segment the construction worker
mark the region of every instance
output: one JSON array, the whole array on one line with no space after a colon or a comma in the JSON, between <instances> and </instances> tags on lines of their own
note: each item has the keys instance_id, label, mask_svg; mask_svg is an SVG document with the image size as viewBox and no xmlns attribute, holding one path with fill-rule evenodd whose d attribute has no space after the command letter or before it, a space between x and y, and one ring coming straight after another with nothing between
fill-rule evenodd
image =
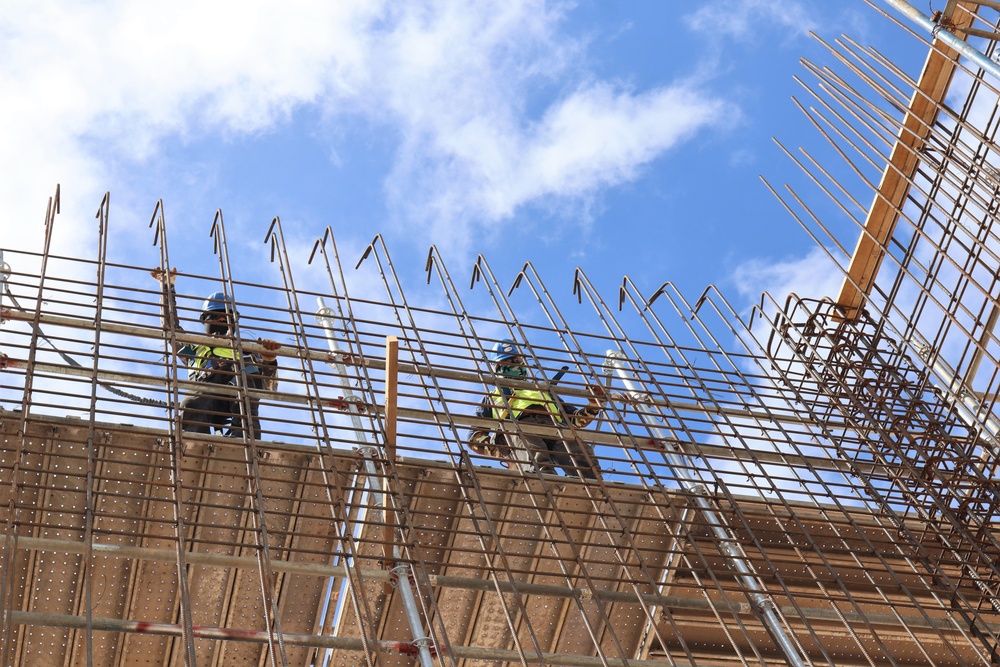
<instances>
[{"instance_id":1,"label":"construction worker","mask_svg":"<svg viewBox=\"0 0 1000 667\"><path fill-rule=\"evenodd\" d=\"M480 454L510 459L524 472L553 472L557 466L568 475L580 475L589 479L597 479L600 471L598 463L590 447L576 438L565 440L526 433L513 427L509 433L499 433L478 429L470 435L470 448ZM477 410L477 416L492 419L511 419L521 424L566 425L568 419L575 428L584 428L599 414L606 394L600 385L587 385L593 396L586 406L581 408L563 403L555 394L547 391L503 386L494 389ZM501 377L517 380L526 380L528 374L523 355L513 341L505 338L494 346L489 357L495 373Z\"/></svg>"},{"instance_id":2,"label":"construction worker","mask_svg":"<svg viewBox=\"0 0 1000 667\"><path fill-rule=\"evenodd\" d=\"M205 384L204 389L188 394L182 401L179 409L182 431L204 433L226 429L225 434L240 439L243 435L244 400L236 394L213 391L212 387L221 386L237 387L241 384L240 363L244 371L248 388L274 390L277 386L277 358L273 352L281 346L278 342L268 339L257 339L266 350L261 353L243 353L241 362L237 362L237 351L233 348L232 337L235 333L235 322L238 315L223 292L216 292L205 299L200 317L207 335L221 338L218 345L201 345L185 344L174 350L188 367L188 379ZM176 268L168 273L157 267L150 274L164 286L161 298L163 325L168 326L168 312L173 313L173 325L177 331L183 331L178 317L174 287ZM260 439L259 399L250 397L250 417L254 439ZM172 306L169 312L167 298Z\"/></svg>"}]
</instances>

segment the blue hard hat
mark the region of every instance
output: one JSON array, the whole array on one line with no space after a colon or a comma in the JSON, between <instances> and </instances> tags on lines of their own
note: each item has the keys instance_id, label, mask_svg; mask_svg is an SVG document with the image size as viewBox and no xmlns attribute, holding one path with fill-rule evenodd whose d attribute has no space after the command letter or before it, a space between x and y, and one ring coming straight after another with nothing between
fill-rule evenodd
<instances>
[{"instance_id":1,"label":"blue hard hat","mask_svg":"<svg viewBox=\"0 0 1000 667\"><path fill-rule=\"evenodd\" d=\"M521 355L519 348L513 340L509 339L504 339L497 342L493 347L488 359L493 363L498 363Z\"/></svg>"},{"instance_id":2,"label":"blue hard hat","mask_svg":"<svg viewBox=\"0 0 1000 667\"><path fill-rule=\"evenodd\" d=\"M225 294L226 293L220 291L209 295L204 302L202 308L202 318L204 318L206 314L216 312L225 312L229 310L228 305L228 299Z\"/></svg>"}]
</instances>

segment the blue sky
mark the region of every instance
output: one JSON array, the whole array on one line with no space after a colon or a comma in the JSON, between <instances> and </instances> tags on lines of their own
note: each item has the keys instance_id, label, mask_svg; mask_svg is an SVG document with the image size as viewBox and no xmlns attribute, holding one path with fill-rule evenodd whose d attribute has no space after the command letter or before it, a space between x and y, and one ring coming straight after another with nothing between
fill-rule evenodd
<instances>
[{"instance_id":1,"label":"blue sky","mask_svg":"<svg viewBox=\"0 0 1000 667\"><path fill-rule=\"evenodd\" d=\"M714 0L703 2L303 2L171 3L168 7L126 2L22 2L6 9L0 32L3 137L0 147L7 176L0 185L5 221L2 246L38 248L46 199L59 181L63 200L55 251L77 252L96 244L93 217L105 189L111 191L112 260L142 266L158 262L147 224L157 198L164 199L174 264L189 273L216 273L208 232L216 208L224 211L237 278L279 284L267 271L263 238L272 216L280 215L294 255L304 263L314 239L330 224L349 267L376 233L382 234L403 277L422 286L427 249L435 243L459 284L466 283L475 253L484 253L503 283L529 260L560 299L569 300L573 268L582 267L605 295L611 295L625 273L648 292L670 279L693 301L708 283L753 302L764 289L824 290L839 282L817 268L812 243L760 182L759 174L776 184L800 177L772 141L774 135L791 148L824 143L789 98L806 96L792 76L805 76L800 56L826 65L831 59L807 31L831 40L844 33L886 52L916 76L926 49L860 0Z\"/></svg>"}]
</instances>

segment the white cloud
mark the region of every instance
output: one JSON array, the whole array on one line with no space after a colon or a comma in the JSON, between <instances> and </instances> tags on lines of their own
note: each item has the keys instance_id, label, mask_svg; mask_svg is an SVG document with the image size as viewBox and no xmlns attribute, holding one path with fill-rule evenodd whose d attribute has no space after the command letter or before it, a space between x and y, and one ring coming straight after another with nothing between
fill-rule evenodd
<instances>
[{"instance_id":1,"label":"white cloud","mask_svg":"<svg viewBox=\"0 0 1000 667\"><path fill-rule=\"evenodd\" d=\"M836 298L843 279L843 273L822 249L815 248L802 258L783 262L769 263L759 260L755 260L739 265L732 275L737 289L741 295L755 301L762 292L767 291L778 304L783 304L786 297L793 293L799 297L816 299L825 297Z\"/></svg>"},{"instance_id":2,"label":"white cloud","mask_svg":"<svg viewBox=\"0 0 1000 667\"><path fill-rule=\"evenodd\" d=\"M484 226L512 217L518 207L550 197L586 199L591 193L633 179L641 167L700 130L737 115L719 101L682 87L662 88L637 95L600 82L575 91L552 105L538 122L523 128L502 124L493 125L478 117L454 126L429 128L424 144L410 147L413 152L427 156L439 175L437 186L427 191L429 201L417 201L422 207L449 222L470 214Z\"/></svg>"},{"instance_id":3,"label":"white cloud","mask_svg":"<svg viewBox=\"0 0 1000 667\"><path fill-rule=\"evenodd\" d=\"M742 39L747 39L760 32L764 23L775 24L787 30L790 36L803 35L816 30L818 25L805 5L798 0L719 0L703 4L695 11L684 19L690 28L719 37Z\"/></svg>"},{"instance_id":4,"label":"white cloud","mask_svg":"<svg viewBox=\"0 0 1000 667\"><path fill-rule=\"evenodd\" d=\"M7 9L0 37L0 88L5 92L0 121L9 131L0 142L0 158L17 166L0 185L5 211L26 233L8 228L3 244L36 247L40 236L29 223L41 218L45 199L59 180L76 208L94 209L114 165L150 165L165 141L195 141L210 134L255 134L288 120L295 109L314 104L335 121L342 113L360 114L401 137L400 151L386 187L402 219L436 226L442 242L459 242L471 230L505 219L523 205L552 197L585 200L601 190L634 178L642 166L710 124L721 103L694 90L668 86L639 92L608 81L592 81L574 65L585 45L562 31L561 9L537 0L493 4L434 2L389 5L379 2L248 2L147 4L118 1L82 3L34 2ZM94 236L86 222L63 221L59 242L73 248Z\"/></svg>"},{"instance_id":5,"label":"white cloud","mask_svg":"<svg viewBox=\"0 0 1000 667\"><path fill-rule=\"evenodd\" d=\"M5 217L17 223L6 227L3 244L37 248L44 202L58 180L62 182L66 213L95 210L113 163L150 160L164 139L196 134L207 129L247 133L269 126L296 105L315 99L330 79L334 54L347 61L356 49L353 28L369 21L378 8L356 3L283 3L280 7L260 2L150 4L125 2L85 3L33 2L6 9L0 34L0 85L5 102L0 108L0 123L7 129L0 140L0 156L10 168L0 185ZM58 226L57 244L78 249L81 242L92 244L94 233L86 223L72 216Z\"/></svg>"},{"instance_id":6,"label":"white cloud","mask_svg":"<svg viewBox=\"0 0 1000 667\"><path fill-rule=\"evenodd\" d=\"M639 95L617 90L606 84L598 84L574 93L552 108L526 143L523 164L517 169L519 177L507 205L551 193L578 195L599 186L614 185L633 177L637 169L674 145L723 116L724 104L693 91L680 88L663 88Z\"/></svg>"},{"instance_id":7,"label":"white cloud","mask_svg":"<svg viewBox=\"0 0 1000 667\"><path fill-rule=\"evenodd\" d=\"M683 140L712 125L735 122L738 113L695 89L672 85L639 92L611 82L590 80L571 65L584 46L558 32L560 16L540 3L509 3L499 16L493 7L473 4L460 13L444 11L432 16L412 12L386 40L380 69L388 78L381 83L386 112L402 130L403 146L388 188L393 201L409 220L423 222L431 228L429 236L439 242L465 247L471 235L496 233L521 206L553 199L583 202L601 190L634 178L643 166ZM546 92L561 81L565 91Z\"/></svg>"}]
</instances>

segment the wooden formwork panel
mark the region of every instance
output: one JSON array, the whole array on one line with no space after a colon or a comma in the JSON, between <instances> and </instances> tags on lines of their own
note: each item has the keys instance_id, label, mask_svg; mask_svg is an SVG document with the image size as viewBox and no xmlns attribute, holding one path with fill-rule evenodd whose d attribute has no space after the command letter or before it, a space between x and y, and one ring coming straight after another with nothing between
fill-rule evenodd
<instances>
[{"instance_id":1,"label":"wooden formwork panel","mask_svg":"<svg viewBox=\"0 0 1000 667\"><path fill-rule=\"evenodd\" d=\"M924 665L930 660L939 665L978 664L990 649L970 633L965 615L951 606L952 584L958 585L958 596L979 595L957 565L946 566L938 545L909 542L898 527L888 528L879 515L786 507L779 512L764 503L741 503L738 514L727 503L719 502L716 513L744 554L767 599L774 602L790 635L794 636L806 654L818 660L825 654L835 654L845 663L871 659L876 664ZM761 651L769 660L781 657L763 624L753 612L751 601L718 546L700 513L693 511L689 531L680 544L685 554L674 570L669 594L689 603L670 611L673 625L662 619L658 630L668 638L660 649L678 657L690 653L708 655L722 647L734 655L749 656ZM980 614L997 619L997 612L981 606ZM692 603L700 598L715 608Z\"/></svg>"},{"instance_id":2,"label":"wooden formwork panel","mask_svg":"<svg viewBox=\"0 0 1000 667\"><path fill-rule=\"evenodd\" d=\"M624 522L609 522L611 526L624 524L619 534L610 533L616 544L614 559L617 565L608 590L621 593L637 592L646 595L657 594L669 553L667 524L671 513L661 511L645 491L636 491L630 495L622 513ZM625 659L639 659L636 651L647 631L649 613L637 603L603 602L603 608L609 622L599 638L602 651L607 655L614 655L625 651Z\"/></svg>"},{"instance_id":3,"label":"wooden formwork panel","mask_svg":"<svg viewBox=\"0 0 1000 667\"><path fill-rule=\"evenodd\" d=\"M95 510L93 530L98 542L132 547L139 546L144 529L143 517L156 513L155 507L150 507L150 482L157 478L159 468L170 464L168 453L163 445L155 449L133 448L129 437L97 429L94 436L101 445L94 450L93 498ZM90 602L93 616L101 618L124 618L129 600L129 584L135 560L98 552L90 555L91 569L89 576ZM90 651L94 664L113 664L123 639L120 633L92 631L90 635ZM87 664L88 640L86 630L75 630L70 664ZM86 616L87 602L85 594L78 595L74 615Z\"/></svg>"},{"instance_id":4,"label":"wooden formwork panel","mask_svg":"<svg viewBox=\"0 0 1000 667\"><path fill-rule=\"evenodd\" d=\"M582 564L576 587L585 588L593 587L595 591L618 591L623 574L620 560L635 549L630 535L634 528L634 517L640 510L640 502L646 497L643 491L618 492L615 496L613 505L605 501L599 488L588 486L583 488L590 503L588 510L592 513L588 532L582 539L579 549ZM618 635L621 628L610 627L607 613L610 603L595 598L584 598L573 605L581 612L568 614L554 652L568 652L575 646L601 644L609 657L622 658L625 644Z\"/></svg>"},{"instance_id":5,"label":"wooden formwork panel","mask_svg":"<svg viewBox=\"0 0 1000 667\"><path fill-rule=\"evenodd\" d=\"M413 637L398 590L388 584L393 544L416 569L413 589L439 651L454 648L456 664L496 664L497 658L461 657L471 648L502 653L514 663L517 650L597 658L709 660L724 666L739 660L776 659L779 653L694 501L688 494L651 495L643 489L557 477L527 478L510 472L398 461L392 475L379 474L377 489L392 505L389 531L365 486L359 455L263 443L256 457L242 443L192 438L176 450L164 433L62 420L26 420L7 419L0 430L0 527L18 542L3 563L9 602L21 620L11 624L9 654L17 665L184 665L182 580L187 586L195 633L210 632L192 642L197 662L207 665L267 664L268 647L259 633L250 641L236 641L240 632L262 632L276 616L281 632L313 642L360 639L364 627L380 665L410 665L414 659L405 649ZM927 569L954 582L960 595L983 596L966 564L956 562L942 544L906 542L877 515L741 500L736 506L717 498L715 508L804 651L817 658L832 651L847 661L857 660L860 646L878 662L891 656L899 665L975 663L981 653ZM366 657L357 648L306 646L298 639L284 642L283 655L289 665L306 665L329 654L336 665L363 665ZM185 568L178 570L178 513L184 527ZM93 514L91 547L86 543L88 470ZM355 575L347 588L341 567L348 563ZM110 632L102 622L134 623ZM270 565L261 557L265 526ZM88 604L96 627L85 629ZM980 607L983 618L998 617L987 607ZM160 635L142 631L157 622ZM901 624L892 614L915 616Z\"/></svg>"},{"instance_id":6,"label":"wooden formwork panel","mask_svg":"<svg viewBox=\"0 0 1000 667\"><path fill-rule=\"evenodd\" d=\"M184 469L185 493L184 501L189 549L197 553L227 556L255 556L254 550L242 546L255 543L249 515L252 507L248 492L246 457L242 448L216 450L210 444L185 445ZM264 629L263 621L232 613L233 598L239 596L240 587L238 581L248 568L195 563L187 566L187 574L191 603L192 624L210 627L235 627L248 630ZM216 641L200 641L196 653L199 664L217 664L221 654L221 643ZM249 563L251 581L258 574ZM258 655L261 646L250 646Z\"/></svg>"},{"instance_id":7,"label":"wooden formwork panel","mask_svg":"<svg viewBox=\"0 0 1000 667\"><path fill-rule=\"evenodd\" d=\"M497 517L495 529L500 536L498 554L502 554L502 561L498 556L495 573L498 581L505 584L526 583L533 567L542 529L534 509L524 504L524 494L518 492L522 481L516 478L493 478L482 476L482 484L496 489L495 494L487 498L497 503L496 508L490 508ZM528 594L521 592L506 592L499 594L494 590L486 590L477 597L478 606L468 617L467 625L458 637L465 645L502 649L516 648L511 629L521 625ZM518 638L524 651L534 652L534 644L529 637L523 638L520 633ZM465 664L483 667L490 661L482 660L468 660Z\"/></svg>"},{"instance_id":8,"label":"wooden formwork panel","mask_svg":"<svg viewBox=\"0 0 1000 667\"><path fill-rule=\"evenodd\" d=\"M322 458L317 455L304 455L293 461L306 469L298 481L298 489L291 515L292 519L284 540L288 560L295 563L321 565L333 564L344 548L338 534L336 515L336 501L349 481L342 476L334 480L335 471L324 471ZM276 582L281 628L283 632L308 635L321 632L322 611L331 588L339 578L324 576L278 573ZM288 664L307 664L314 651L312 647L285 646ZM272 455L269 465L282 465L284 455Z\"/></svg>"},{"instance_id":9,"label":"wooden formwork panel","mask_svg":"<svg viewBox=\"0 0 1000 667\"><path fill-rule=\"evenodd\" d=\"M535 519L544 526L538 540L538 548L529 583L586 589L591 568L583 559L596 517L591 499L574 484L561 480L534 483L520 495L525 505L535 508ZM530 639L529 630L534 636L543 652L555 652L563 639L572 643L575 653L593 655L593 642L588 635L580 614L588 612L589 603L579 598L555 598L543 595L530 595L525 603L526 615L522 620L520 630L522 644Z\"/></svg>"},{"instance_id":10,"label":"wooden formwork panel","mask_svg":"<svg viewBox=\"0 0 1000 667\"><path fill-rule=\"evenodd\" d=\"M572 654L597 656L596 642L611 641L604 618L613 604L587 599L587 595L545 594L530 588L537 585L589 590L589 580L599 592L625 590L619 580L625 567L632 575L638 564L616 559L615 552L627 553L619 539L623 532L636 532L642 514L651 506L645 491L608 488L625 527L602 504L601 487L552 476L539 481L505 473L477 471L473 481L471 473L446 470L425 470L402 487L399 497L408 499L409 553L429 579L420 581L424 607L431 610L430 628L442 650L448 646L509 651L523 650L527 654L565 650ZM383 602L379 638L390 641L410 636L398 590L393 588ZM658 578L667 553L666 542L649 535L656 529L645 525L641 554L654 579ZM372 525L360 536L367 545L381 539L381 527ZM360 657L348 651L335 652L334 664L355 664ZM434 586L434 575L460 578L468 583ZM356 628L356 619L348 609L342 621ZM496 661L467 658L460 661L469 665ZM641 631L630 629L627 641L634 641ZM656 583L647 581L643 592L653 592ZM651 511L647 523L657 520Z\"/></svg>"},{"instance_id":11,"label":"wooden formwork panel","mask_svg":"<svg viewBox=\"0 0 1000 667\"><path fill-rule=\"evenodd\" d=\"M129 444L137 449L147 448L151 455L152 464L147 473L148 486L140 510L141 523L136 530L138 546L176 554L178 550L178 534L175 526L178 509L173 483L173 471L176 459L182 452L162 437L132 438ZM179 571L175 560L135 559L130 572L129 597L124 618L138 622L176 623L179 611ZM141 663L170 664L182 655L174 638L144 634L130 633L124 635L117 664ZM112 437L129 437L115 433ZM182 513L183 520L190 519Z\"/></svg>"},{"instance_id":12,"label":"wooden formwork panel","mask_svg":"<svg viewBox=\"0 0 1000 667\"><path fill-rule=\"evenodd\" d=\"M38 429L36 434L27 435L22 444L16 475L21 482L14 494L14 514L5 517L18 536L49 540L81 541L83 536L86 487L86 435L64 429ZM79 593L82 555L49 550L33 550L17 561L19 566L15 576L24 584L12 590L15 607L26 613L67 615L74 613ZM55 646L65 653L73 635L69 629L39 626L32 626L22 629L15 651L15 664L42 665L51 658Z\"/></svg>"},{"instance_id":13,"label":"wooden formwork panel","mask_svg":"<svg viewBox=\"0 0 1000 667\"><path fill-rule=\"evenodd\" d=\"M177 546L178 511L183 522L188 564L183 573L188 588L193 626L236 631L266 629L265 612L277 613L284 632L307 635L319 632L320 617L333 576L281 571L280 564L330 566L342 547L332 515L336 493L330 493L331 477L315 454L261 448L259 488L252 486L244 448L228 443L187 442L174 454L167 435L102 424L95 428L70 420L27 420L24 438L20 433L21 419L4 418L0 451L0 528L4 535L17 535L18 543L4 569L15 612L34 615L28 624L13 623L10 629L15 665L154 664L184 664L185 650L175 634L149 634L141 629L151 623L182 627ZM257 664L266 651L265 643L200 638L194 642L198 664ZM276 609L264 604L259 555L262 534L258 511L261 504L276 567L268 578ZM136 623L129 632L85 629L88 589L91 614L98 626L105 619ZM315 651L309 647L292 645L285 650L290 664L306 664ZM91 470L92 547L87 570L87 470ZM355 469L354 461L341 457L332 468ZM198 557L231 558L235 561L198 561ZM179 486L174 483L175 462L182 472ZM349 482L340 474L340 486Z\"/></svg>"},{"instance_id":14,"label":"wooden formwork panel","mask_svg":"<svg viewBox=\"0 0 1000 667\"><path fill-rule=\"evenodd\" d=\"M397 549L403 560L391 559L385 562L386 568L413 562L418 570L430 575L438 574L447 559L446 549L460 502L460 492L450 471L425 469L407 470L397 467L401 474L398 482L390 478L387 482L392 503L397 508L396 517L407 528L401 537L397 532L392 535L393 543L388 546L390 552ZM408 643L413 637L398 583L384 603L377 636L386 641ZM410 577L409 582L416 604L424 609L431 610L432 598L425 580ZM413 662L410 656L396 652L389 652L379 660L386 665L404 667ZM371 526L370 539L384 539L380 526ZM392 573L397 580L407 576L405 570L397 569Z\"/></svg>"},{"instance_id":15,"label":"wooden formwork panel","mask_svg":"<svg viewBox=\"0 0 1000 667\"><path fill-rule=\"evenodd\" d=\"M450 557L440 572L447 576L490 580L490 559L493 563L493 574L501 581L507 582L509 578L503 568L507 558L502 554L503 540L496 539L495 534L499 534L512 484L508 483L498 488L480 485L478 489L469 488L467 496L472 502L463 502L456 514L456 520L449 549ZM468 588L441 588L436 591L437 602L432 623L435 629L440 628L449 641L461 645L469 645L469 628L481 625L484 599L497 599L496 591L485 591ZM479 637L487 643L481 645L497 648L506 644L509 628L504 618L498 618L499 624L492 628L479 629ZM481 498L483 503L476 503Z\"/></svg>"}]
</instances>

